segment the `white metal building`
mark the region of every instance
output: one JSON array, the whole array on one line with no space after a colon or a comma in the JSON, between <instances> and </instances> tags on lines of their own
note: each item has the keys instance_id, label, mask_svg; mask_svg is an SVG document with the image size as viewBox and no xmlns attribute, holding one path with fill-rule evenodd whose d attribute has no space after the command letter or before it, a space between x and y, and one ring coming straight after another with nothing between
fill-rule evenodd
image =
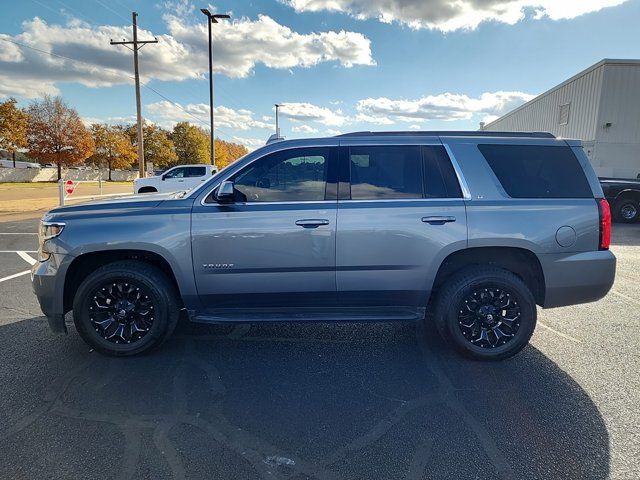
<instances>
[{"instance_id":1,"label":"white metal building","mask_svg":"<svg viewBox=\"0 0 640 480\"><path fill-rule=\"evenodd\" d=\"M636 178L640 171L640 60L625 60L605 59L498 119L485 125L481 125L481 129L493 131L545 131L562 138L576 138L583 140L585 150L599 176L622 178Z\"/></svg>"}]
</instances>

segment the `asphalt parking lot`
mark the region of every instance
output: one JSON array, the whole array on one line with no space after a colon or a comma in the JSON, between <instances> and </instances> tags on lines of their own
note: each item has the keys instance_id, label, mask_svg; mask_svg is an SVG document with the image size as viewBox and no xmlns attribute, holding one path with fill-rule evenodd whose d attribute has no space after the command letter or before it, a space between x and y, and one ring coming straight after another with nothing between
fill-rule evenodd
<instances>
[{"instance_id":1,"label":"asphalt parking lot","mask_svg":"<svg viewBox=\"0 0 640 480\"><path fill-rule=\"evenodd\" d=\"M640 471L640 225L615 225L613 250L618 258L618 276L612 293L597 303L539 312L539 324L531 345L513 359L497 363L470 362L449 351L430 327L415 323L203 326L182 325L161 350L139 358L112 359L90 351L72 328L67 336L52 335L32 293L27 272L36 250L36 220L0 223L0 478L175 478L398 479L402 478L485 479L639 479Z\"/></svg>"}]
</instances>

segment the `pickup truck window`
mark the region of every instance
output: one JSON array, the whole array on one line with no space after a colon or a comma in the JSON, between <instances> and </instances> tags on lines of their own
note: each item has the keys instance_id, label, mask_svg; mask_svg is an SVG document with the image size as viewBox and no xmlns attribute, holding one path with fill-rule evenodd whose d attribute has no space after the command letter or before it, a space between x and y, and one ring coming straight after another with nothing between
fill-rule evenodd
<instances>
[{"instance_id":1,"label":"pickup truck window","mask_svg":"<svg viewBox=\"0 0 640 480\"><path fill-rule=\"evenodd\" d=\"M166 173L164 177L165 179L174 178L184 178L185 176L185 172L186 168L182 167L180 168L176 168Z\"/></svg>"},{"instance_id":2,"label":"pickup truck window","mask_svg":"<svg viewBox=\"0 0 640 480\"><path fill-rule=\"evenodd\" d=\"M206 167L202 166L204 167L187 167L187 177L198 177L205 176L206 174Z\"/></svg>"},{"instance_id":3,"label":"pickup truck window","mask_svg":"<svg viewBox=\"0 0 640 480\"><path fill-rule=\"evenodd\" d=\"M275 152L257 160L244 170L238 173L234 179L235 187L244 202L281 202L320 201L324 200L326 175L330 152L329 148L301 148Z\"/></svg>"}]
</instances>

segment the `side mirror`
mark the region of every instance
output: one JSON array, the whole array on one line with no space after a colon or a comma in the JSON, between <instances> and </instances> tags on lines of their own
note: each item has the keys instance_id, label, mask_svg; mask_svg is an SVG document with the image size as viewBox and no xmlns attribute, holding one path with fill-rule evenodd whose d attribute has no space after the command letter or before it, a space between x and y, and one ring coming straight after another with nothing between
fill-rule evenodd
<instances>
[{"instance_id":1,"label":"side mirror","mask_svg":"<svg viewBox=\"0 0 640 480\"><path fill-rule=\"evenodd\" d=\"M164 174L161 176L161 180L164 181L165 181L166 177L166 174Z\"/></svg>"},{"instance_id":2,"label":"side mirror","mask_svg":"<svg viewBox=\"0 0 640 480\"><path fill-rule=\"evenodd\" d=\"M220 203L232 203L234 199L234 194L235 190L233 181L223 181L220 186L216 192L215 199Z\"/></svg>"}]
</instances>

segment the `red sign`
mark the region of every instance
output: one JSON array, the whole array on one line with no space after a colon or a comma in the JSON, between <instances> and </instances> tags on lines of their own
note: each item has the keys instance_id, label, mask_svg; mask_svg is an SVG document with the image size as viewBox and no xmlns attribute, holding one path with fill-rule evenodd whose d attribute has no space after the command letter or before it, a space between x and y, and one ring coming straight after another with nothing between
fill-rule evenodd
<instances>
[{"instance_id":1,"label":"red sign","mask_svg":"<svg viewBox=\"0 0 640 480\"><path fill-rule=\"evenodd\" d=\"M73 181L71 180L67 180L65 183L65 192L69 195L73 193L75 188L75 185Z\"/></svg>"}]
</instances>

